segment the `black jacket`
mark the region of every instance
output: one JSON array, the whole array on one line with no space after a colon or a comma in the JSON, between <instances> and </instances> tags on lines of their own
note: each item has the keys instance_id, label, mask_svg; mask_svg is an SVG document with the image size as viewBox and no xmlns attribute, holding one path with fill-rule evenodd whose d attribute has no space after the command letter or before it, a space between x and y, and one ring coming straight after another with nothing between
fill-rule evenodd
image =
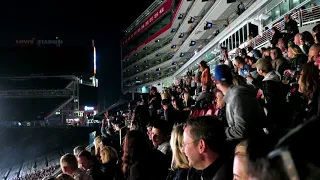
<instances>
[{"instance_id":1,"label":"black jacket","mask_svg":"<svg viewBox=\"0 0 320 180\"><path fill-rule=\"evenodd\" d=\"M144 158L133 163L129 168L126 177L127 175L127 180L162 180L166 179L167 176L169 171L168 171L166 158L164 154L163 155L160 151L153 149L149 151L149 153L144 156Z\"/></svg>"},{"instance_id":2,"label":"black jacket","mask_svg":"<svg viewBox=\"0 0 320 180\"><path fill-rule=\"evenodd\" d=\"M299 33L299 31L298 27L297 22L291 19L287 22L285 22L285 27L284 29L288 31L288 33L292 34L293 36Z\"/></svg>"},{"instance_id":3,"label":"black jacket","mask_svg":"<svg viewBox=\"0 0 320 180\"><path fill-rule=\"evenodd\" d=\"M276 46L278 42L278 41L282 36L281 32L277 30L276 32L275 30L275 32L270 42L271 42L272 46L275 47L276 47Z\"/></svg>"},{"instance_id":4,"label":"black jacket","mask_svg":"<svg viewBox=\"0 0 320 180\"><path fill-rule=\"evenodd\" d=\"M300 67L304 64L307 63L308 59L308 57L304 54L299 54L298 56L290 61L292 71L293 70L298 70L296 69Z\"/></svg>"},{"instance_id":5,"label":"black jacket","mask_svg":"<svg viewBox=\"0 0 320 180\"><path fill-rule=\"evenodd\" d=\"M124 180L124 179L121 169L120 165L115 163L106 163L101 165L101 170L103 177L104 180Z\"/></svg>"},{"instance_id":6,"label":"black jacket","mask_svg":"<svg viewBox=\"0 0 320 180\"><path fill-rule=\"evenodd\" d=\"M233 179L233 173L232 171L233 163L230 159L222 157L219 157L210 165L205 169L201 171L202 170L198 170L198 171L192 168L189 171L187 180L229 180Z\"/></svg>"},{"instance_id":7,"label":"black jacket","mask_svg":"<svg viewBox=\"0 0 320 180\"><path fill-rule=\"evenodd\" d=\"M91 176L93 180L102 180L104 179L102 173L101 168L100 170L101 164L98 162L96 162L91 168L87 169L86 173Z\"/></svg>"},{"instance_id":8,"label":"black jacket","mask_svg":"<svg viewBox=\"0 0 320 180\"><path fill-rule=\"evenodd\" d=\"M314 95L314 97L310 104L307 104L306 100L305 103L301 105L299 109L297 109L293 118L292 124L292 128L293 128L307 121L313 117L314 117L318 116L320 112L319 111L319 107L320 99L319 92L316 92Z\"/></svg>"}]
</instances>

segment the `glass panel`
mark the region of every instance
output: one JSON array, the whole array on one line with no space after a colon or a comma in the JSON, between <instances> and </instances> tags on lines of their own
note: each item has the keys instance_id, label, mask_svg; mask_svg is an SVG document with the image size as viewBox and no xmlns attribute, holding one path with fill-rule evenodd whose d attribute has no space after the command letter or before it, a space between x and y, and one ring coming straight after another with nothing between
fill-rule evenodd
<instances>
[{"instance_id":1,"label":"glass panel","mask_svg":"<svg viewBox=\"0 0 320 180\"><path fill-rule=\"evenodd\" d=\"M229 50L230 49L229 44L229 39L226 39L226 46Z\"/></svg>"},{"instance_id":2,"label":"glass panel","mask_svg":"<svg viewBox=\"0 0 320 180\"><path fill-rule=\"evenodd\" d=\"M290 0L290 9L292 9L297 6L299 5L301 0Z\"/></svg>"},{"instance_id":3,"label":"glass panel","mask_svg":"<svg viewBox=\"0 0 320 180\"><path fill-rule=\"evenodd\" d=\"M249 40L248 39L247 26L247 24L243 26L245 27L242 29L244 29L244 33L245 41Z\"/></svg>"},{"instance_id":4,"label":"glass panel","mask_svg":"<svg viewBox=\"0 0 320 180\"><path fill-rule=\"evenodd\" d=\"M238 31L236 32L235 33L236 38L235 45L237 48L239 45L239 35Z\"/></svg>"},{"instance_id":5,"label":"glass panel","mask_svg":"<svg viewBox=\"0 0 320 180\"><path fill-rule=\"evenodd\" d=\"M268 19L263 22L263 25L266 26L270 23L272 22L272 15L270 10L267 14L269 17Z\"/></svg>"},{"instance_id":6,"label":"glass panel","mask_svg":"<svg viewBox=\"0 0 320 180\"><path fill-rule=\"evenodd\" d=\"M235 39L235 34L233 34L232 37L232 49L236 48L235 47L236 37Z\"/></svg>"},{"instance_id":7,"label":"glass panel","mask_svg":"<svg viewBox=\"0 0 320 180\"><path fill-rule=\"evenodd\" d=\"M275 20L280 17L280 9L279 5L277 6L273 9L271 11L271 15L273 20Z\"/></svg>"},{"instance_id":8,"label":"glass panel","mask_svg":"<svg viewBox=\"0 0 320 180\"><path fill-rule=\"evenodd\" d=\"M244 41L243 34L243 28L242 28L238 31L240 31L240 43L241 45Z\"/></svg>"},{"instance_id":9,"label":"glass panel","mask_svg":"<svg viewBox=\"0 0 320 180\"><path fill-rule=\"evenodd\" d=\"M287 0L285 1L284 1L279 5L280 7L280 11L281 15L283 15L287 13L288 11L289 13L289 1Z\"/></svg>"}]
</instances>

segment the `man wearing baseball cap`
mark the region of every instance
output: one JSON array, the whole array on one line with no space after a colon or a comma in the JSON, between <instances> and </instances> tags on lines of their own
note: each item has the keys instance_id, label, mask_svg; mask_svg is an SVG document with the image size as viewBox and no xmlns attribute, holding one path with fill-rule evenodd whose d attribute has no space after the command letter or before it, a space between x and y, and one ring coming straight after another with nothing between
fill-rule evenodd
<instances>
[{"instance_id":1,"label":"man wearing baseball cap","mask_svg":"<svg viewBox=\"0 0 320 180\"><path fill-rule=\"evenodd\" d=\"M249 137L258 137L263 134L263 125L265 121L265 114L262 108L258 102L255 97L255 92L250 89L243 86L234 86L232 82L233 77L230 68L226 65L217 65L214 71L214 77L217 88L223 92L226 105L226 116L229 128L228 126L225 130L227 140L237 142Z\"/></svg>"}]
</instances>

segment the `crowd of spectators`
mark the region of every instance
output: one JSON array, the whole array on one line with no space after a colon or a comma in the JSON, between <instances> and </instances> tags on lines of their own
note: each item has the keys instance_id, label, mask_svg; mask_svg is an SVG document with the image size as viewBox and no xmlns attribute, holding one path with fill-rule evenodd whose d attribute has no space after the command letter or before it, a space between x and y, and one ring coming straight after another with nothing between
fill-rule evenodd
<instances>
[{"instance_id":1,"label":"crowd of spectators","mask_svg":"<svg viewBox=\"0 0 320 180\"><path fill-rule=\"evenodd\" d=\"M234 59L230 58L226 49L223 49L224 57L215 68L212 75L206 61L200 61L197 73L189 72L185 77L159 93L156 87L151 88L148 98L141 98L135 105L129 104L127 113L119 113L112 119L106 111L101 130L101 136L97 136L94 141L94 148L89 151L81 146L75 148L73 154L66 154L59 159L62 172L56 179L62 178L80 180L181 180L211 180L240 179L244 180L255 179L267 180L294 179L319 179L319 149L315 141L320 124L320 96L319 92L320 80L320 45L318 41L320 37L320 25L316 25L311 32L299 32L297 24L290 16L284 16L285 31L281 32L272 27L273 37L271 41L272 47L257 49L250 47L241 50L239 54Z\"/></svg>"},{"instance_id":2,"label":"crowd of spectators","mask_svg":"<svg viewBox=\"0 0 320 180\"><path fill-rule=\"evenodd\" d=\"M57 165L54 165L56 166L52 166L44 169L38 170L35 172L30 173L22 177L15 178L15 180L36 180L44 178L48 176L50 176L61 166Z\"/></svg>"}]
</instances>

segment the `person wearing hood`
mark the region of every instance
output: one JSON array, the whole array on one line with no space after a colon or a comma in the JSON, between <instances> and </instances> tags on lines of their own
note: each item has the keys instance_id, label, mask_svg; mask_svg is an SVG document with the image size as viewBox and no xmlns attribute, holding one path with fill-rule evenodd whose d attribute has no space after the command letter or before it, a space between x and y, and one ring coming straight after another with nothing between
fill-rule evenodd
<instances>
[{"instance_id":1,"label":"person wearing hood","mask_svg":"<svg viewBox=\"0 0 320 180\"><path fill-rule=\"evenodd\" d=\"M261 83L260 89L262 90L264 97L265 103L265 107L267 111L267 123L268 131L281 134L284 129L286 124L288 124L287 119L288 121L288 114L286 108L286 90L284 85L281 80L281 76L275 71L272 66L271 59L267 58L260 58L256 63L257 71L260 75L264 77Z\"/></svg>"},{"instance_id":2,"label":"person wearing hood","mask_svg":"<svg viewBox=\"0 0 320 180\"><path fill-rule=\"evenodd\" d=\"M262 125L264 124L265 116L264 112L262 108L259 104L255 97L255 92L248 88L241 86L235 86L231 84L233 79L230 68L226 65L218 65L215 69L214 77L217 88L225 95L224 100L226 104L226 116L228 124L228 127L225 128L225 132L228 140L231 144L235 143L239 143L243 139L252 137L255 138L261 137L259 136L263 134L263 129Z\"/></svg>"}]
</instances>

